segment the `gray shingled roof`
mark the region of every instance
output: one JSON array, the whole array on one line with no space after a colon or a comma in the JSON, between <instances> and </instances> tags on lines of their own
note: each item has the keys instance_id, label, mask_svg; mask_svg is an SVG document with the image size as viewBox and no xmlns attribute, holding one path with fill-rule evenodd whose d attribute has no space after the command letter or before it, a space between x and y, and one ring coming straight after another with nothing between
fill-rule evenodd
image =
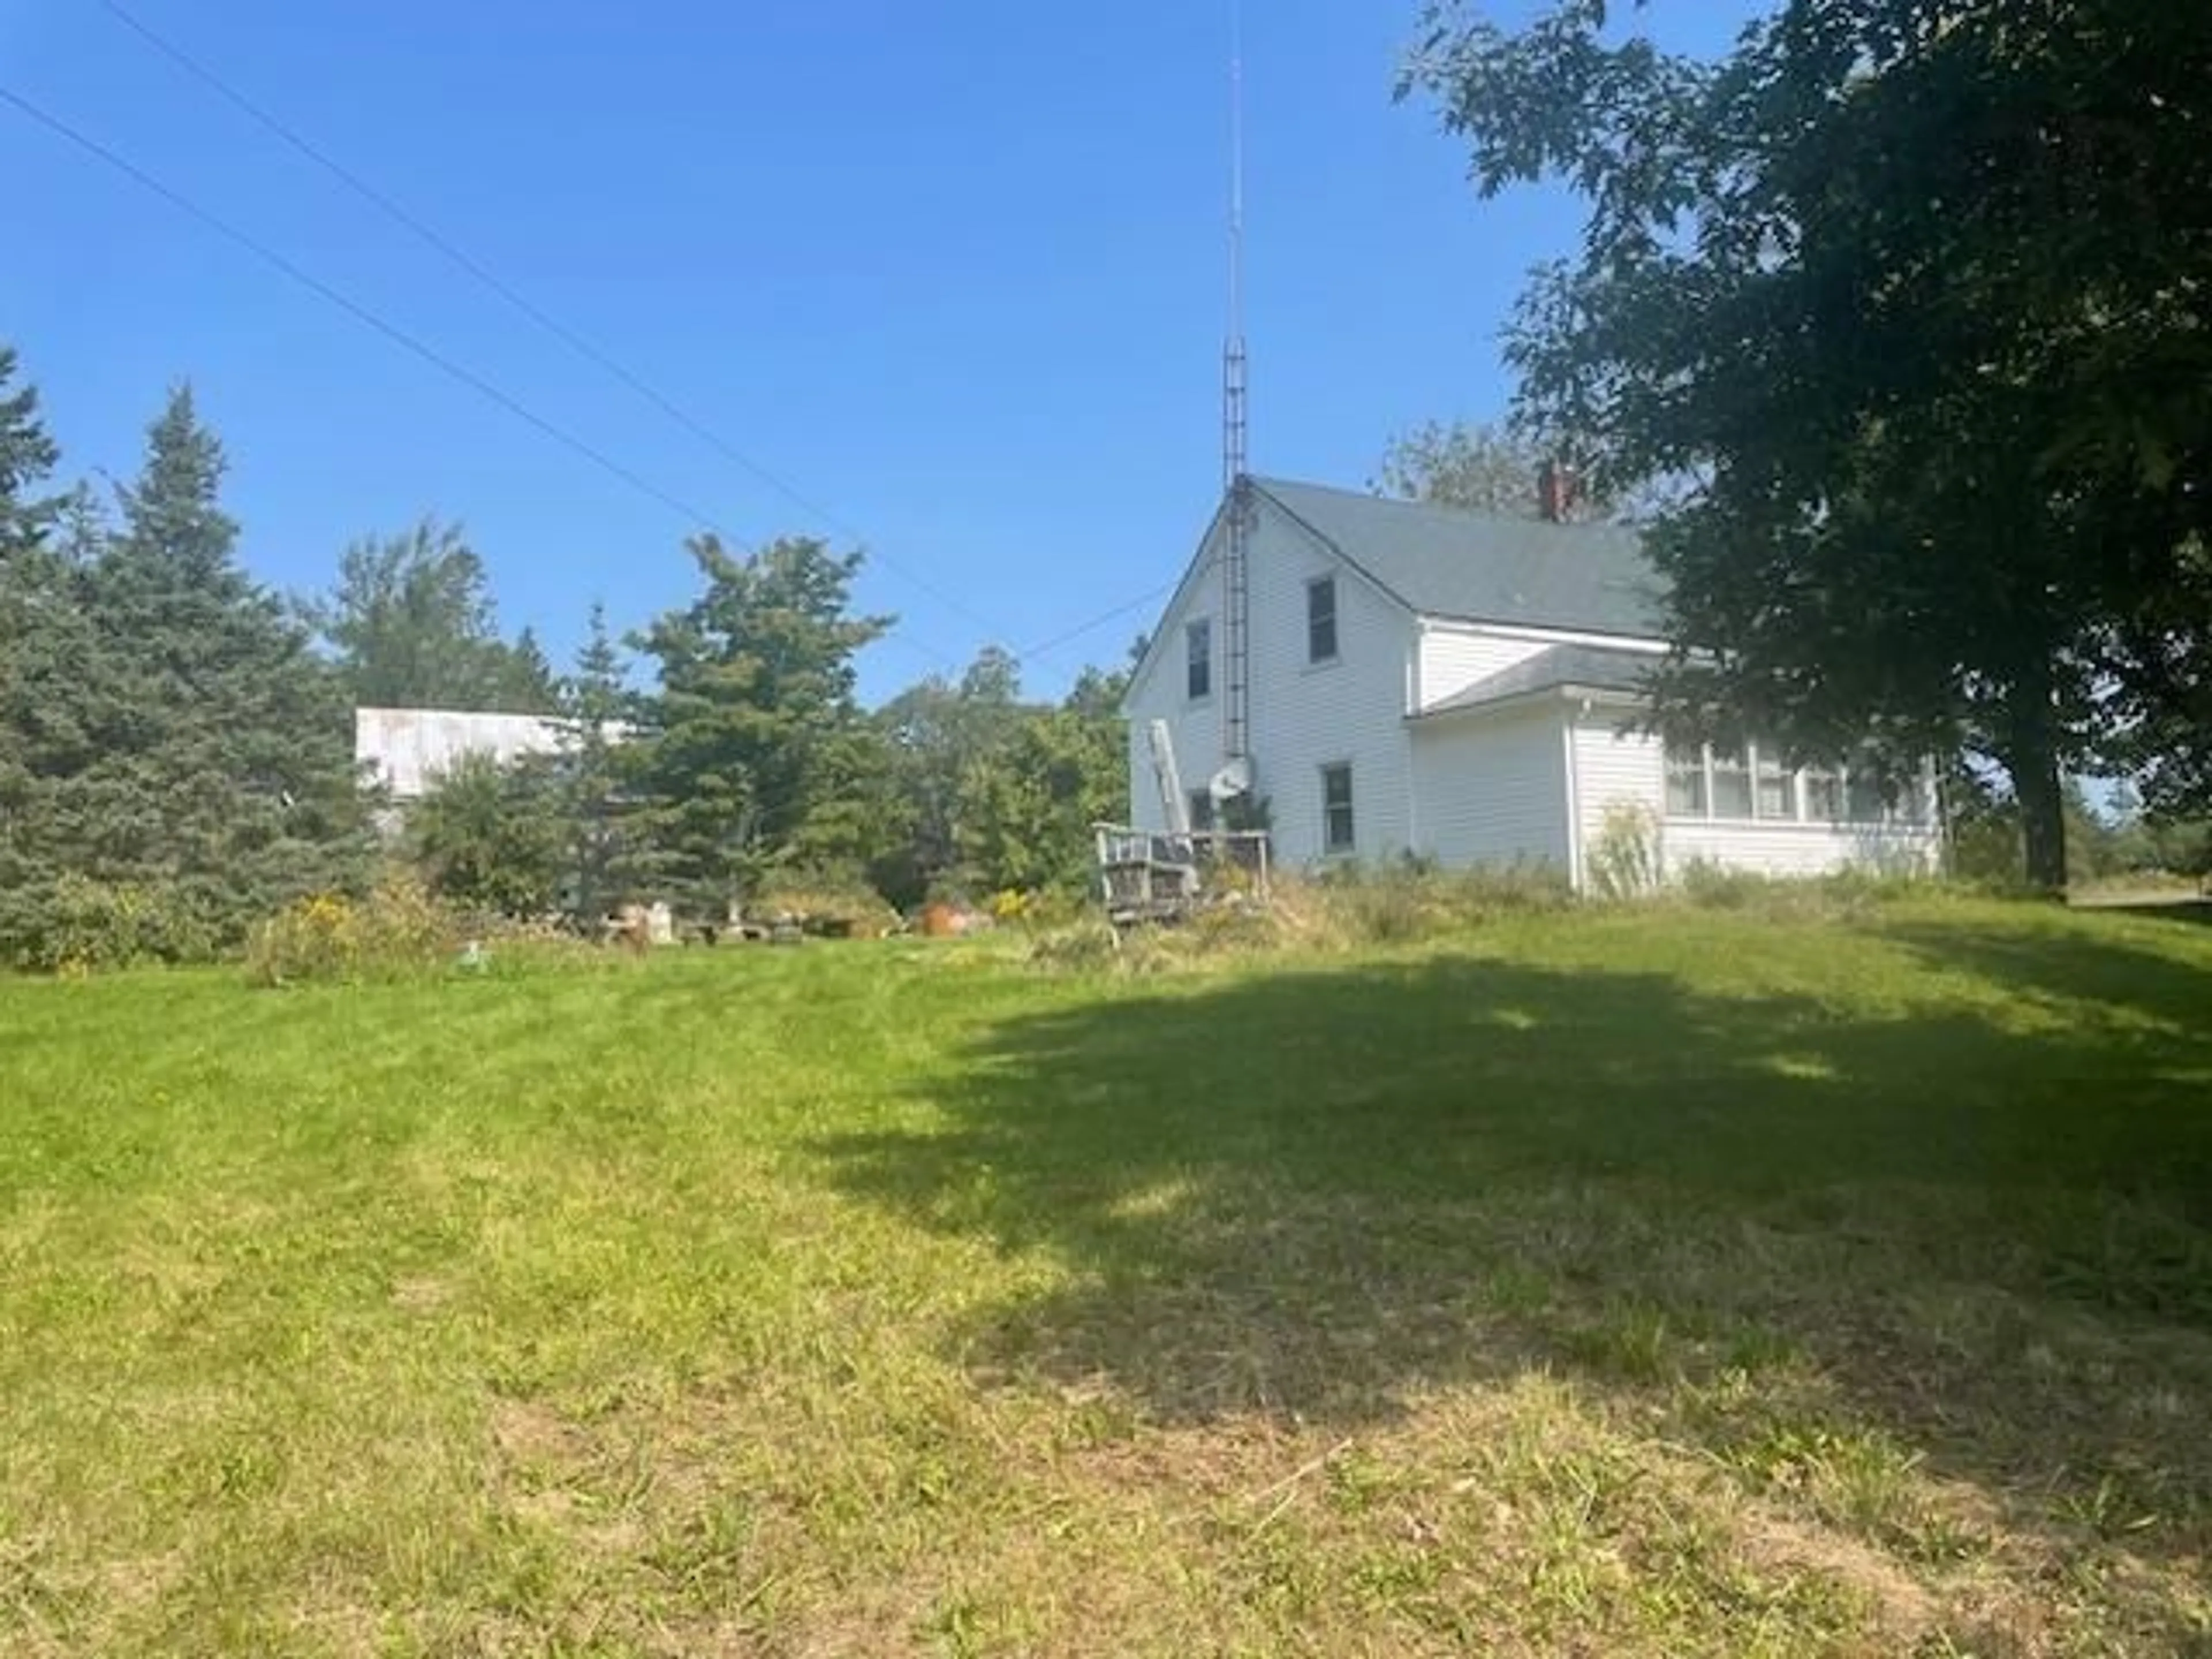
<instances>
[{"instance_id":1,"label":"gray shingled roof","mask_svg":"<svg viewBox=\"0 0 2212 1659\"><path fill-rule=\"evenodd\" d=\"M1638 532L1622 526L1591 524L1568 525L1432 507L1290 481L1257 478L1255 488L1417 613L1451 619L1545 627L1643 637L1658 637L1660 580L1643 555Z\"/></svg>"},{"instance_id":2,"label":"gray shingled roof","mask_svg":"<svg viewBox=\"0 0 2212 1659\"><path fill-rule=\"evenodd\" d=\"M1647 674L1662 660L1656 653L1596 647L1563 646L1548 648L1512 667L1486 678L1451 697L1420 711L1422 718L1483 707L1518 696L1570 686L1600 690L1638 691L1643 690Z\"/></svg>"}]
</instances>

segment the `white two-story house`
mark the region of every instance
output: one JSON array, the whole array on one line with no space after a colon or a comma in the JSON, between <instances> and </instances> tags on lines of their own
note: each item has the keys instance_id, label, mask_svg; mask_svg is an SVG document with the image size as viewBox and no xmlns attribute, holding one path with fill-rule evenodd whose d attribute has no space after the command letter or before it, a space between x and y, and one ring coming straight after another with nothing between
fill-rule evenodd
<instances>
[{"instance_id":1,"label":"white two-story house","mask_svg":"<svg viewBox=\"0 0 2212 1659\"><path fill-rule=\"evenodd\" d=\"M1853 865L1931 869L1939 852L1931 788L1915 787L1893 798L1844 764L1790 770L1775 744L1670 749L1637 726L1648 706L1642 681L1669 648L1659 629L1657 580L1629 527L1465 513L1307 484L1253 479L1246 526L1245 754L1255 797L1265 802L1277 862L1300 866L1419 853L1449 866L1546 864L1583 888L1607 823L1638 822L1666 875L1697 860L1778 874L1815 874ZM1205 787L1227 760L1226 503L1152 633L1127 696L1135 828L1169 830L1149 734L1153 721L1166 722L1196 824L1210 823L1216 801Z\"/></svg>"}]
</instances>

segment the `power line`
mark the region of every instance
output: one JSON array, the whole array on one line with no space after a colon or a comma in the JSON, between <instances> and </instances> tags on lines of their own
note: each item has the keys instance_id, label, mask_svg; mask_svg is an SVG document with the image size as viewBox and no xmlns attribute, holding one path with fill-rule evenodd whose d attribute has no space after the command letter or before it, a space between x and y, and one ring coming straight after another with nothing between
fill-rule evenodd
<instances>
[{"instance_id":1,"label":"power line","mask_svg":"<svg viewBox=\"0 0 2212 1659\"><path fill-rule=\"evenodd\" d=\"M1178 583L1170 582L1091 618L1016 655L1017 661L1060 647L1129 613L1151 605L1173 591Z\"/></svg>"},{"instance_id":2,"label":"power line","mask_svg":"<svg viewBox=\"0 0 2212 1659\"><path fill-rule=\"evenodd\" d=\"M125 174L142 187L398 346L493 403L544 435L691 524L733 541L740 540L707 514L659 487L592 444L532 410L484 377L313 275L285 255L195 203L122 155L7 87L0 85L0 99L37 124ZM949 665L958 665L954 657L906 633L902 640Z\"/></svg>"},{"instance_id":3,"label":"power line","mask_svg":"<svg viewBox=\"0 0 2212 1659\"><path fill-rule=\"evenodd\" d=\"M865 544L866 533L748 455L639 374L544 309L451 240L148 25L115 0L100 0L106 10L141 39L316 166L320 167L477 282L513 309L654 407L658 411L817 521ZM916 571L878 550L872 553L877 562L991 636L1000 631L996 625Z\"/></svg>"}]
</instances>

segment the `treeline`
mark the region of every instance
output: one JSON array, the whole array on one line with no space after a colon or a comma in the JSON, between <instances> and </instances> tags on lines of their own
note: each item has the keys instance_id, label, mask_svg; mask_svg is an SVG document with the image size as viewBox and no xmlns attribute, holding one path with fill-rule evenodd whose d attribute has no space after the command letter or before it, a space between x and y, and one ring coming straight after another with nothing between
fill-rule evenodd
<instances>
[{"instance_id":1,"label":"treeline","mask_svg":"<svg viewBox=\"0 0 2212 1659\"><path fill-rule=\"evenodd\" d=\"M854 660L891 623L853 610L860 556L795 538L746 554L696 538L697 597L621 640L595 605L575 663L556 672L529 631L501 635L483 565L458 531L434 524L347 549L328 594L288 599L252 580L237 561L238 525L223 510L224 449L180 387L150 428L138 476L109 493L53 485L62 460L11 350L0 346L0 964L200 960L236 949L254 921L312 892L362 892L398 860L453 901L530 916L562 911L589 920L628 900L661 898L703 916L778 889L841 893L903 908L926 898L1079 885L1087 873L1090 823L1125 813L1120 675L1088 670L1058 704L1025 697L1013 659L989 649L960 678L925 679L875 712L857 701ZM464 761L407 814L396 841L352 755L356 706L431 707L539 714L563 722L558 751L509 766Z\"/></svg>"}]
</instances>

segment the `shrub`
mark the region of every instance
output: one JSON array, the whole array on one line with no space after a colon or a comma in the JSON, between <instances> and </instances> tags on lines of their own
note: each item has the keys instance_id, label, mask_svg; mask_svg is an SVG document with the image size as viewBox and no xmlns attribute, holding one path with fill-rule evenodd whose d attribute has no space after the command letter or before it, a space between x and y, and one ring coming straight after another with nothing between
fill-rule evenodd
<instances>
[{"instance_id":1,"label":"shrub","mask_svg":"<svg viewBox=\"0 0 2212 1659\"><path fill-rule=\"evenodd\" d=\"M1006 890L994 896L987 908L997 925L1018 927L1034 933L1067 927L1085 915L1090 907L1076 896L1054 889Z\"/></svg>"},{"instance_id":2,"label":"shrub","mask_svg":"<svg viewBox=\"0 0 2212 1659\"><path fill-rule=\"evenodd\" d=\"M505 763L484 753L465 754L432 780L432 787L407 815L408 837L431 892L449 902L515 916L542 915L554 908L562 883L566 851L554 773L541 757Z\"/></svg>"},{"instance_id":3,"label":"shrub","mask_svg":"<svg viewBox=\"0 0 2212 1659\"><path fill-rule=\"evenodd\" d=\"M394 876L378 886L366 899L356 901L335 894L321 894L295 902L254 929L248 939L246 956L248 978L267 987L304 981L351 981L404 977L441 969L453 962L469 933L465 918L409 878Z\"/></svg>"},{"instance_id":4,"label":"shrub","mask_svg":"<svg viewBox=\"0 0 2212 1659\"><path fill-rule=\"evenodd\" d=\"M1101 972L1126 968L1125 947L1134 945L1134 939L1125 941L1109 923L1099 917L1037 932L1029 944L1027 960L1033 966L1047 971L1072 974Z\"/></svg>"},{"instance_id":5,"label":"shrub","mask_svg":"<svg viewBox=\"0 0 2212 1659\"><path fill-rule=\"evenodd\" d=\"M1144 975L1279 950L1293 937L1279 911L1255 904L1231 901L1198 910L1173 924L1133 927L1118 934L1110 923L1096 917L1033 931L1025 957L1031 966L1049 971L1068 973L1111 972L1127 975Z\"/></svg>"},{"instance_id":6,"label":"shrub","mask_svg":"<svg viewBox=\"0 0 2212 1659\"><path fill-rule=\"evenodd\" d=\"M1942 882L1924 874L1871 866L1853 866L1821 876L1780 877L1731 868L1703 859L1692 860L1682 868L1677 891L1681 899L1697 907L1755 913L1785 921L1857 916L1886 903L1939 893L1984 890L1978 884Z\"/></svg>"},{"instance_id":7,"label":"shrub","mask_svg":"<svg viewBox=\"0 0 2212 1659\"><path fill-rule=\"evenodd\" d=\"M1681 868L1679 884L1681 896L1692 904L1703 908L1720 909L1743 909L1772 896L1775 882L1766 875L1729 867L1702 856L1688 860Z\"/></svg>"},{"instance_id":8,"label":"shrub","mask_svg":"<svg viewBox=\"0 0 2212 1659\"><path fill-rule=\"evenodd\" d=\"M0 922L0 939L13 965L38 971L77 974L113 970L149 963L204 961L214 957L219 944L215 933L179 888L100 881L67 872L49 881L27 886L13 896Z\"/></svg>"},{"instance_id":9,"label":"shrub","mask_svg":"<svg viewBox=\"0 0 2212 1659\"><path fill-rule=\"evenodd\" d=\"M789 916L808 933L875 937L896 931L900 919L896 912L857 868L835 865L775 872L764 880L745 911L755 919L771 920Z\"/></svg>"},{"instance_id":10,"label":"shrub","mask_svg":"<svg viewBox=\"0 0 2212 1659\"><path fill-rule=\"evenodd\" d=\"M1660 884L1659 823L1650 808L1638 802L1621 800L1608 804L1604 811L1601 830L1588 854L1590 879L1599 897L1616 902L1645 897L1656 890Z\"/></svg>"},{"instance_id":11,"label":"shrub","mask_svg":"<svg viewBox=\"0 0 2212 1659\"><path fill-rule=\"evenodd\" d=\"M1348 945L1384 945L1407 943L1476 927L1503 915L1560 909L1573 902L1565 878L1550 866L1522 862L1445 872L1426 860L1409 858L1380 867L1338 866L1313 882L1285 880L1278 885L1277 900L1296 929L1316 940Z\"/></svg>"}]
</instances>

